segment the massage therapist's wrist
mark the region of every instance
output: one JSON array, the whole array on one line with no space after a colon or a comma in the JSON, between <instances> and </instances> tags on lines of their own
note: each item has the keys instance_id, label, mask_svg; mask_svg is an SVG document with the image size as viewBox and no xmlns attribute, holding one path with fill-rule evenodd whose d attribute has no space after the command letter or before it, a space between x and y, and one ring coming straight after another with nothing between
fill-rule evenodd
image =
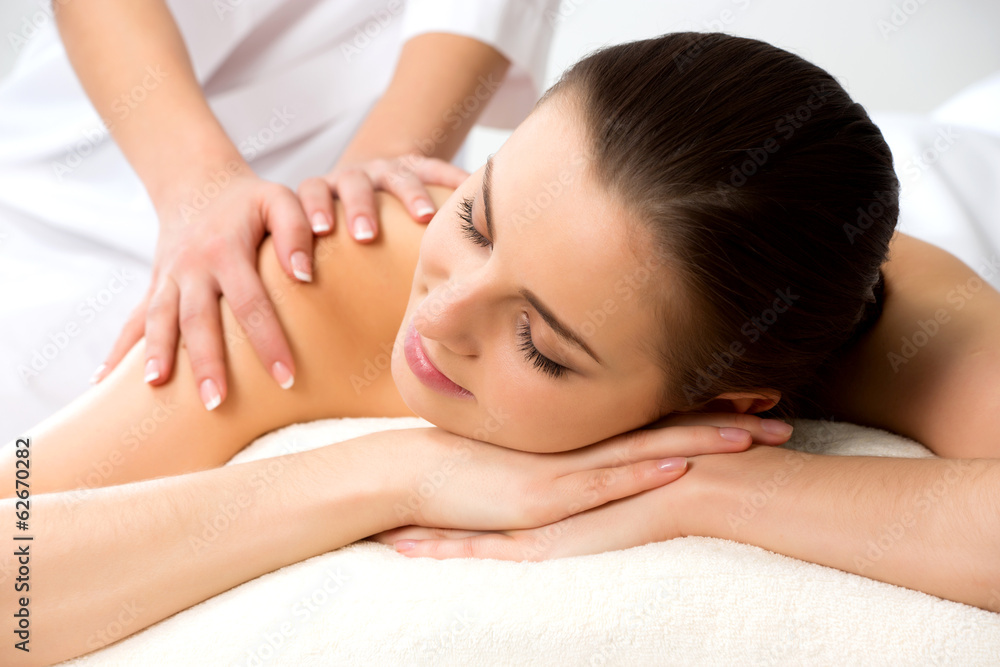
<instances>
[{"instance_id":1,"label":"massage therapist's wrist","mask_svg":"<svg viewBox=\"0 0 1000 667\"><path fill-rule=\"evenodd\" d=\"M255 176L253 171L242 155L226 136L216 137L209 135L200 143L188 139L166 151L163 159L155 169L140 175L161 220L172 217L178 207L185 204L198 210L205 207L237 178Z\"/></svg>"}]
</instances>

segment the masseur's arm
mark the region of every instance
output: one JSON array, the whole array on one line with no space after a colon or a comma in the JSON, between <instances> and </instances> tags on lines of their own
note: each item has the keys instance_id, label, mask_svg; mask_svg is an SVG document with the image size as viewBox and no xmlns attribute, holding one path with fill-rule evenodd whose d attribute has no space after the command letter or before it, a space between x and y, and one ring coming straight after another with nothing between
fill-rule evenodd
<instances>
[{"instance_id":1,"label":"masseur's arm","mask_svg":"<svg viewBox=\"0 0 1000 667\"><path fill-rule=\"evenodd\" d=\"M296 370L286 339L274 317L252 326L251 316L272 306L255 271L257 249L266 231L271 231L280 265L286 274L307 281L311 273L312 235L295 195L285 187L258 179L213 115L199 86L176 23L162 0L92 0L91 2L54 2L58 25L69 59L97 112L110 127L114 139L145 186L159 217L160 231L149 292L125 328L106 365L112 368L146 331L146 379L153 384L163 384L172 374L179 326L190 351L190 361L203 403L211 409L227 396L227 386L220 327L219 294L226 295L267 372L277 384L287 385ZM94 378L106 375L103 365ZM142 90L141 99L131 91Z\"/></svg>"}]
</instances>

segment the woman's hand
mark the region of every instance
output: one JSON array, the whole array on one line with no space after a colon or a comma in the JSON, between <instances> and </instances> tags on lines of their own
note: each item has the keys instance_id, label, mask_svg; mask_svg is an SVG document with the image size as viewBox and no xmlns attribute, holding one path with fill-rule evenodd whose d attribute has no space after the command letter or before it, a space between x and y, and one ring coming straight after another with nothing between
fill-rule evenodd
<instances>
[{"instance_id":1,"label":"woman's hand","mask_svg":"<svg viewBox=\"0 0 1000 667\"><path fill-rule=\"evenodd\" d=\"M657 478L654 472L648 470L647 484L630 475L628 462L644 460L654 455L679 455L694 456L746 451L752 443L778 445L788 441L792 428L783 422L763 420L750 414L674 414L657 423L658 428L633 431L583 449L565 453L532 455L538 457L578 457L562 464L591 480L602 474L622 487L593 502L582 502L579 490L562 495L564 504L552 506L552 502L560 495L551 482L541 490L551 490L551 498L537 493L534 498L542 504L526 511L537 510L536 518L552 517L556 519L534 526L508 524L506 530L468 530L441 523L429 528L426 522L385 531L369 538L382 543L395 545L398 551L412 557L450 558L455 557L491 558L505 560L537 560L597 553L671 539L685 534L681 520L687 515L684 506L694 482L668 483L681 476L675 473ZM617 461L618 468L587 469L588 466L609 466ZM575 510L570 511L565 502L573 502ZM522 496L523 502L531 504L531 498Z\"/></svg>"},{"instance_id":2,"label":"woman's hand","mask_svg":"<svg viewBox=\"0 0 1000 667\"><path fill-rule=\"evenodd\" d=\"M671 416L657 423L661 428L636 430L578 450L552 454L525 453L463 438L434 428L429 432L434 443L429 454L422 451L408 492L395 506L400 520L412 525L379 533L371 538L389 545L401 540L423 540L405 551L408 555L439 557L484 557L518 559L538 559L621 548L669 538L679 534L672 515L642 510L664 506L664 500L681 491L667 491L665 485L679 478L687 468L680 457L745 451L754 442L773 446L787 441L791 430L788 424L741 414L688 414ZM549 541L551 549L539 550L538 540ZM671 460L666 470L657 467L663 460ZM552 530L560 538L553 543Z\"/></svg>"},{"instance_id":3,"label":"woman's hand","mask_svg":"<svg viewBox=\"0 0 1000 667\"><path fill-rule=\"evenodd\" d=\"M306 283L312 279L312 234L294 193L283 186L260 179L245 165L231 164L229 171L215 173L216 188L195 188L196 192L216 193L215 197L189 200L190 194L173 196L159 203L160 229L151 284L145 298L132 313L103 368L93 377L96 382L106 375L144 334L146 339L145 381L156 386L166 382L172 373L179 333L183 336L201 399L211 411L225 399L227 389L219 295L225 296L235 316L263 364L278 384L287 389L294 381L295 365L286 339L257 270L257 251L266 233L271 233L279 262L289 276Z\"/></svg>"},{"instance_id":4,"label":"woman's hand","mask_svg":"<svg viewBox=\"0 0 1000 667\"><path fill-rule=\"evenodd\" d=\"M401 201L414 219L424 223L429 222L435 211L432 200L423 185L433 184L456 188L469 176L465 171L445 161L416 154L411 154L389 159L375 159L363 161L342 162L327 175L303 181L298 190L300 200L316 234L324 234L332 231L336 222L334 212L334 197L339 197L343 204L350 234L359 242L371 242L378 234L378 221L374 194L375 190L384 190L393 194Z\"/></svg>"}]
</instances>

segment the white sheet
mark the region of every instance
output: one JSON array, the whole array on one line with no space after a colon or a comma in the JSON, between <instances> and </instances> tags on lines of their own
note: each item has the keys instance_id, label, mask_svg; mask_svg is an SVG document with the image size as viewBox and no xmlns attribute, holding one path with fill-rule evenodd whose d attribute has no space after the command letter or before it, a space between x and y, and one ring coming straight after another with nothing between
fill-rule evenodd
<instances>
[{"instance_id":1,"label":"white sheet","mask_svg":"<svg viewBox=\"0 0 1000 667\"><path fill-rule=\"evenodd\" d=\"M996 665L1000 660L1000 615L726 540L686 538L614 552L535 563L466 559L409 559L383 544L363 541L252 580L93 654L62 663L74 667L154 665L581 665L725 664ZM851 425L799 420L791 444L810 452L849 455L931 456L921 445L884 432ZM260 438L230 462L240 462L313 448L376 430L428 425L417 419L326 420L290 426Z\"/></svg>"}]
</instances>

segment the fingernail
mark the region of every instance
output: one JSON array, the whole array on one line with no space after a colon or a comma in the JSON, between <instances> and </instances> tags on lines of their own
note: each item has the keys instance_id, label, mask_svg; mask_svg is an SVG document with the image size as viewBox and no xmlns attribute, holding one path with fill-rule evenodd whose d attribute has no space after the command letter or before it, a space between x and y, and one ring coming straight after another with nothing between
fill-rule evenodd
<instances>
[{"instance_id":1,"label":"fingernail","mask_svg":"<svg viewBox=\"0 0 1000 667\"><path fill-rule=\"evenodd\" d=\"M425 200L417 200L415 203L417 217L423 217L434 214L435 210L431 204Z\"/></svg>"},{"instance_id":2,"label":"fingernail","mask_svg":"<svg viewBox=\"0 0 1000 667\"><path fill-rule=\"evenodd\" d=\"M764 419L761 423L762 429L767 433L779 436L787 437L792 433L793 429L792 425L780 420L772 419Z\"/></svg>"},{"instance_id":3,"label":"fingernail","mask_svg":"<svg viewBox=\"0 0 1000 667\"><path fill-rule=\"evenodd\" d=\"M206 378L200 385L200 396L207 410L212 411L221 404L221 396L215 382L211 378Z\"/></svg>"},{"instance_id":4,"label":"fingernail","mask_svg":"<svg viewBox=\"0 0 1000 667\"><path fill-rule=\"evenodd\" d=\"M394 545L397 551L407 551L411 549L416 545L417 541L413 540L401 540L394 543Z\"/></svg>"},{"instance_id":5,"label":"fingernail","mask_svg":"<svg viewBox=\"0 0 1000 667\"><path fill-rule=\"evenodd\" d=\"M99 377L104 370L107 366L107 363L102 363L93 373L89 380L91 384L97 384Z\"/></svg>"},{"instance_id":6,"label":"fingernail","mask_svg":"<svg viewBox=\"0 0 1000 667\"><path fill-rule=\"evenodd\" d=\"M291 262L293 273L297 279L303 282L312 282L312 276L310 262L308 255L302 251L297 251L291 255Z\"/></svg>"},{"instance_id":7,"label":"fingernail","mask_svg":"<svg viewBox=\"0 0 1000 667\"><path fill-rule=\"evenodd\" d=\"M719 429L720 436L724 439L735 442L745 442L750 435L750 432L741 428L723 427Z\"/></svg>"},{"instance_id":8,"label":"fingernail","mask_svg":"<svg viewBox=\"0 0 1000 667\"><path fill-rule=\"evenodd\" d=\"M687 464L687 459L683 457L673 457L662 460L657 463L657 467L661 470L666 472L680 470L684 469Z\"/></svg>"},{"instance_id":9,"label":"fingernail","mask_svg":"<svg viewBox=\"0 0 1000 667\"><path fill-rule=\"evenodd\" d=\"M354 238L359 241L370 240L374 238L374 226L371 220L366 216L362 216L355 217L354 224Z\"/></svg>"},{"instance_id":10,"label":"fingernail","mask_svg":"<svg viewBox=\"0 0 1000 667\"><path fill-rule=\"evenodd\" d=\"M160 376L158 363L156 359L149 359L146 363L144 373L144 382L149 383L158 379Z\"/></svg>"},{"instance_id":11,"label":"fingernail","mask_svg":"<svg viewBox=\"0 0 1000 667\"><path fill-rule=\"evenodd\" d=\"M321 211L316 211L311 218L312 228L315 233L320 233L328 231L331 229L331 222L328 216Z\"/></svg>"},{"instance_id":12,"label":"fingernail","mask_svg":"<svg viewBox=\"0 0 1000 667\"><path fill-rule=\"evenodd\" d=\"M292 387L294 383L294 377L286 365L279 361L274 363L272 367L272 374L275 379L283 389L288 389Z\"/></svg>"}]
</instances>

